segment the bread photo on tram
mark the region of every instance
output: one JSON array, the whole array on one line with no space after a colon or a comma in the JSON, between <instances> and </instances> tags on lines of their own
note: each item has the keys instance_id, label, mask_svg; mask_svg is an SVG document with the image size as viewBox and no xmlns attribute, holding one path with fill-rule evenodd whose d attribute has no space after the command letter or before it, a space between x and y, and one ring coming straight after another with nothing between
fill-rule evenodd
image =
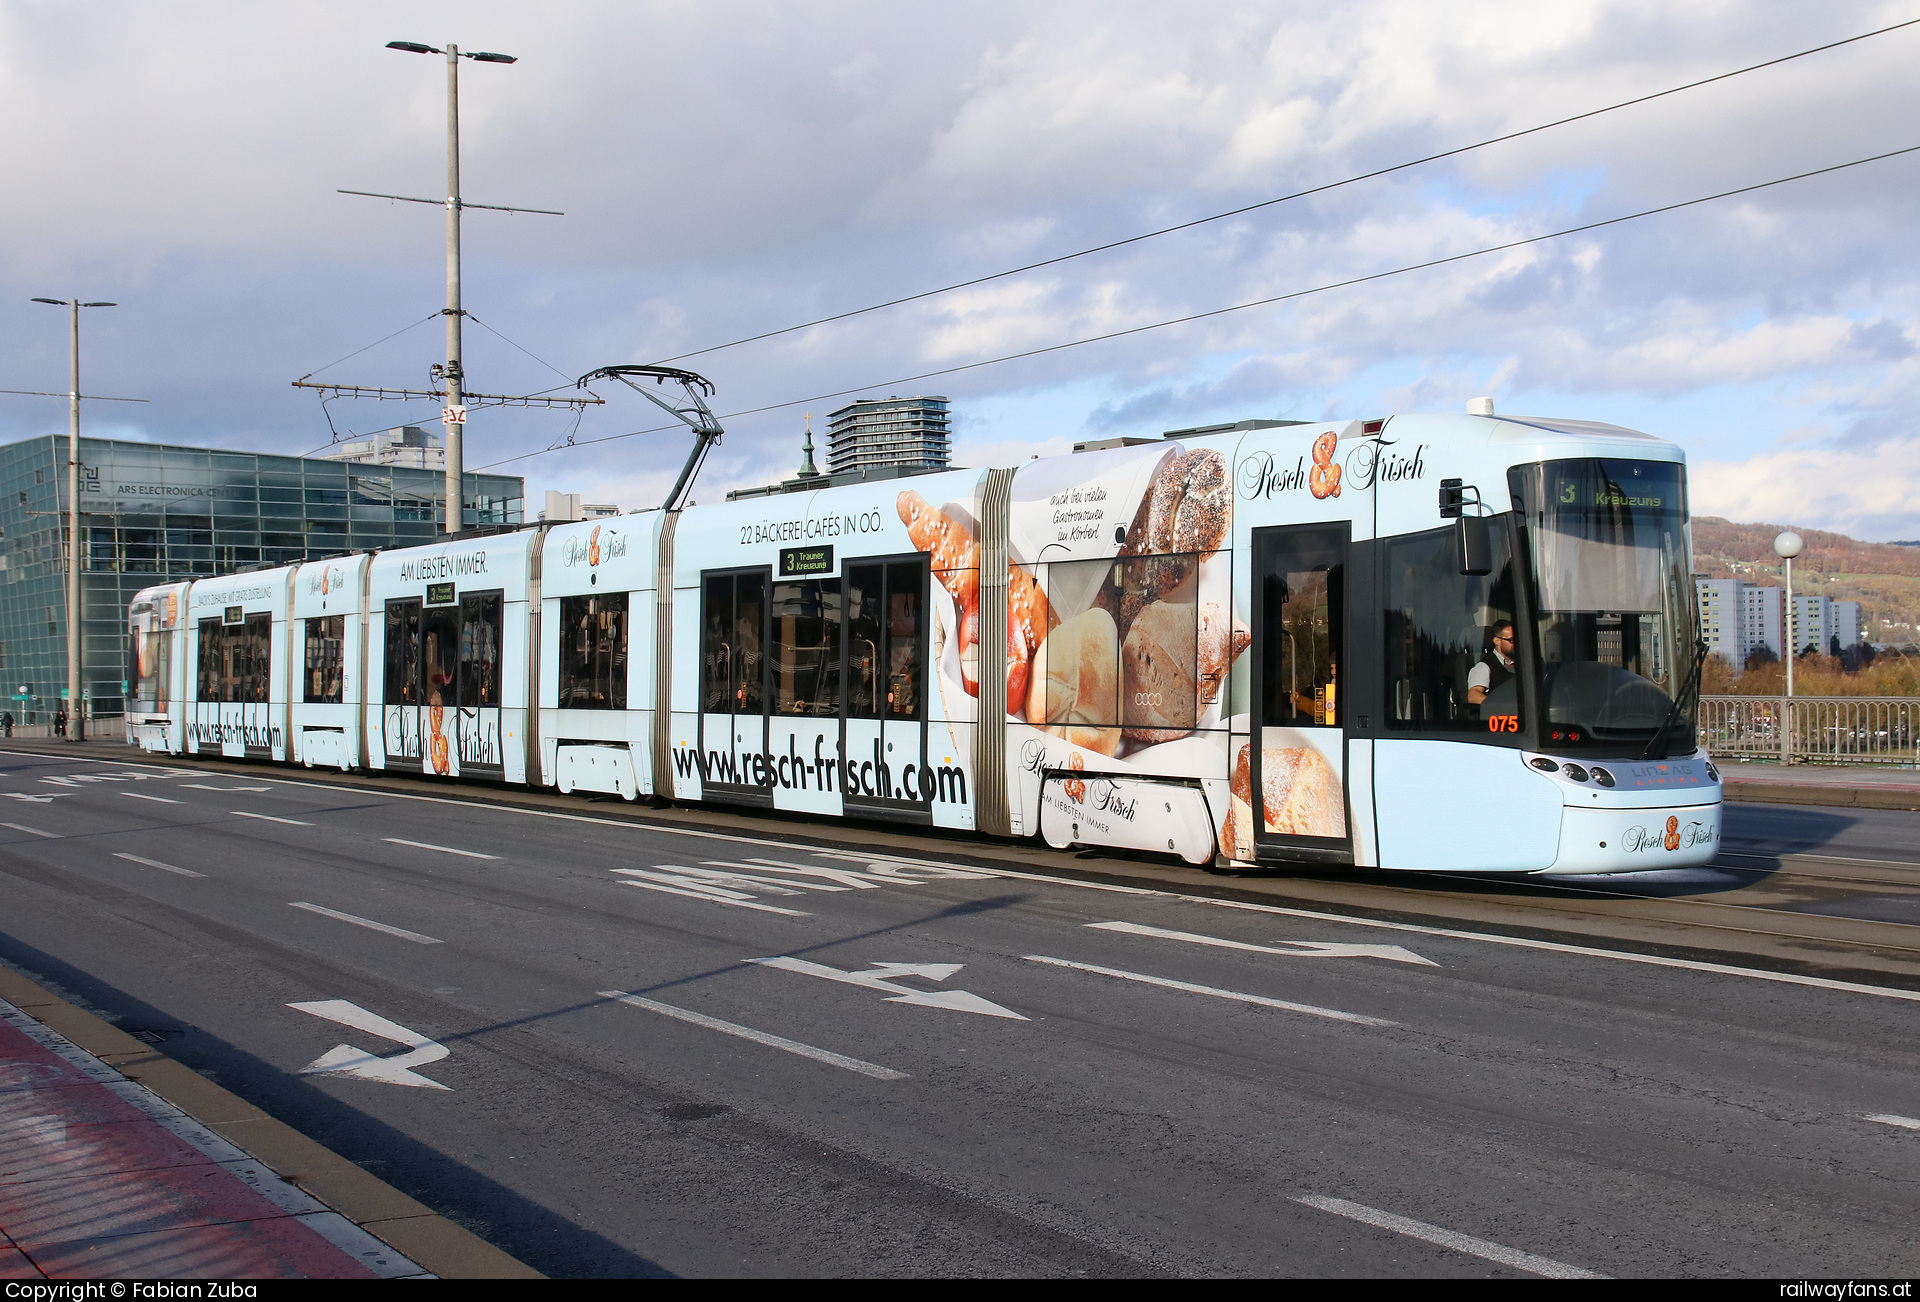
<instances>
[{"instance_id":1,"label":"bread photo on tram","mask_svg":"<svg viewBox=\"0 0 1920 1302\"><path fill-rule=\"evenodd\" d=\"M1339 777L1318 749L1304 747L1262 747L1261 814L1267 833L1338 838L1346 837L1343 794ZM1235 859L1250 861L1254 857L1251 767L1251 744L1241 744L1230 779L1230 806L1222 837Z\"/></svg>"}]
</instances>

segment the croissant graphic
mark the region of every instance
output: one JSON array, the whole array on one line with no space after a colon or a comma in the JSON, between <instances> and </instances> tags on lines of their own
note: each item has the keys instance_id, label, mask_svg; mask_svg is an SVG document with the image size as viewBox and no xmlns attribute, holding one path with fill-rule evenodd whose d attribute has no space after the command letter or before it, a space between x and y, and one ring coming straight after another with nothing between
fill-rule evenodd
<instances>
[{"instance_id":1,"label":"croissant graphic","mask_svg":"<svg viewBox=\"0 0 1920 1302\"><path fill-rule=\"evenodd\" d=\"M1315 498L1320 499L1340 495L1341 468L1332 462L1338 440L1335 432L1328 430L1317 437L1312 448L1314 467L1308 477L1309 488Z\"/></svg>"}]
</instances>

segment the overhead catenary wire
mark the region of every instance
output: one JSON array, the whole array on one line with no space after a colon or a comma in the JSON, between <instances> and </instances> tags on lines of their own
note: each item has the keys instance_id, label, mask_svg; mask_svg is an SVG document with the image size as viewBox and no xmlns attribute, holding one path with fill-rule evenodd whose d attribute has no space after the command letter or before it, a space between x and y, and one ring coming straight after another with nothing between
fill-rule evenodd
<instances>
[{"instance_id":1,"label":"overhead catenary wire","mask_svg":"<svg viewBox=\"0 0 1920 1302\"><path fill-rule=\"evenodd\" d=\"M1832 50L1920 24L1920 18L1905 21L1573 115L1244 206L977 277L664 358L669 363L766 340L1003 279L1320 194L1493 146Z\"/></svg>"},{"instance_id":2,"label":"overhead catenary wire","mask_svg":"<svg viewBox=\"0 0 1920 1302\"><path fill-rule=\"evenodd\" d=\"M441 310L435 310L433 313L390 334L308 373L303 378L310 378L395 338L444 315Z\"/></svg>"},{"instance_id":3,"label":"overhead catenary wire","mask_svg":"<svg viewBox=\"0 0 1920 1302\"><path fill-rule=\"evenodd\" d=\"M723 414L719 419L729 420L960 373L1208 319L1461 262L1692 207L1920 152L1920 144L1766 181L1403 266L1157 322L962 364ZM555 446L486 464L482 470L570 448L591 446L676 428L661 426Z\"/></svg>"}]
</instances>

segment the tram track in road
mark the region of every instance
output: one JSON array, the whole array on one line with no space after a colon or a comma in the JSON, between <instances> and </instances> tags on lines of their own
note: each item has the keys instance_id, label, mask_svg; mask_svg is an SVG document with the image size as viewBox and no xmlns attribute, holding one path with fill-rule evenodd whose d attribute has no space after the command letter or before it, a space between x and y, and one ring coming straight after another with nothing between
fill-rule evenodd
<instances>
[{"instance_id":1,"label":"tram track in road","mask_svg":"<svg viewBox=\"0 0 1920 1302\"><path fill-rule=\"evenodd\" d=\"M785 817L776 826L758 812L681 807L658 809L611 799L586 800L550 792L463 786L410 777L268 767L206 757L170 756L162 763L142 758L75 754L62 750L9 752L44 760L165 769L170 772L455 807L479 807L585 824L763 844L885 854L1042 879L1208 898L1302 905L1367 918L1454 922L1578 943L1596 942L1745 963L1758 959L1792 970L1920 984L1920 935L1914 923L1778 906L1742 894L1802 882L1818 883L1844 904L1854 887L1901 889L1911 884L1852 872L1812 873L1793 867L1764 872L1742 865L1719 865L1718 870L1747 881L1729 889L1705 883L1692 895L1670 882L1659 893L1532 878L1301 870L1269 873L1210 873L1145 855L1111 852L1060 853L1029 843L1005 843L839 820L823 823ZM1765 856L1789 861L1900 867L1898 861L1815 855L1798 849Z\"/></svg>"}]
</instances>

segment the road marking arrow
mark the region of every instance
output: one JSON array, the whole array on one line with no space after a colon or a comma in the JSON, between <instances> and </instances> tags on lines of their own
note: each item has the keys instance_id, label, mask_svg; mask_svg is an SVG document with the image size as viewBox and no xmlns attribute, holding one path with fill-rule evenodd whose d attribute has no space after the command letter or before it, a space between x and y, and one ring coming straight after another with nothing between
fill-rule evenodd
<instances>
[{"instance_id":1,"label":"road marking arrow","mask_svg":"<svg viewBox=\"0 0 1920 1302\"><path fill-rule=\"evenodd\" d=\"M1214 947L1287 956L1316 957L1371 957L1426 966L1441 966L1402 947L1387 945L1366 945L1297 941L1279 942L1289 948L1262 945L1117 921L1087 924L1090 928L1150 937L1174 940Z\"/></svg>"},{"instance_id":2,"label":"road marking arrow","mask_svg":"<svg viewBox=\"0 0 1920 1302\"><path fill-rule=\"evenodd\" d=\"M1 793L8 798L31 803L47 804L56 799L75 794L71 792L61 792L42 794L30 794L14 792Z\"/></svg>"},{"instance_id":3,"label":"road marking arrow","mask_svg":"<svg viewBox=\"0 0 1920 1302\"><path fill-rule=\"evenodd\" d=\"M785 956L744 960L759 965L887 992L889 1002L978 1014L1016 1020L1029 1020L1024 1016L964 990L925 992L889 983L902 977L917 976L936 981L943 981L961 969L963 964L922 964L878 963L869 971L852 972Z\"/></svg>"},{"instance_id":4,"label":"road marking arrow","mask_svg":"<svg viewBox=\"0 0 1920 1302\"><path fill-rule=\"evenodd\" d=\"M343 1043L303 1068L299 1074L338 1074L398 1085L446 1090L451 1088L418 1074L410 1069L444 1059L451 1053L447 1047L343 999L287 1004L291 1008L410 1047L410 1052L390 1058L381 1058Z\"/></svg>"}]
</instances>

